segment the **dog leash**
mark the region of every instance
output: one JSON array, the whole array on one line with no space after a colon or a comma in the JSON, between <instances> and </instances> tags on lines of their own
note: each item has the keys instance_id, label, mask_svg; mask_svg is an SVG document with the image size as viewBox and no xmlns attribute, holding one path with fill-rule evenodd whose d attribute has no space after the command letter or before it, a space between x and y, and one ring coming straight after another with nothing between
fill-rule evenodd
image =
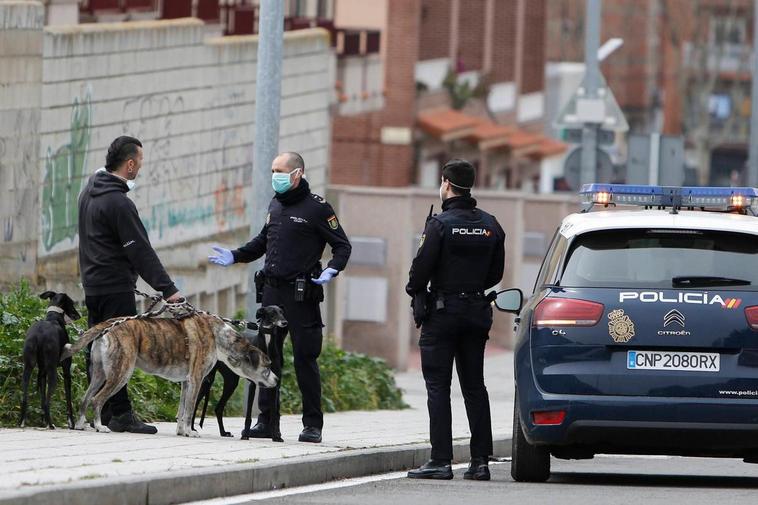
<instances>
[{"instance_id":1,"label":"dog leash","mask_svg":"<svg viewBox=\"0 0 758 505\"><path fill-rule=\"evenodd\" d=\"M169 302L159 295L151 295L135 289L134 292L143 297L152 300L148 310L154 308L157 304L162 302L164 310L168 310L175 318L180 319L196 314L200 314L210 316L237 327L244 327L251 330L258 330L258 324L253 322L242 319L231 319L196 308L186 300L179 302Z\"/></svg>"}]
</instances>

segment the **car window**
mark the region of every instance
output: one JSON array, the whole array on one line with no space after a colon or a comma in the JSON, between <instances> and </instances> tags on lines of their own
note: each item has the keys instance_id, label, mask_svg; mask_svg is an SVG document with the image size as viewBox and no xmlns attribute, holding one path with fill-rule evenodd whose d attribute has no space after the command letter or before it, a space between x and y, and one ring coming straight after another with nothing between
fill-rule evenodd
<instances>
[{"instance_id":1,"label":"car window","mask_svg":"<svg viewBox=\"0 0 758 505\"><path fill-rule=\"evenodd\" d=\"M723 289L738 290L758 290L758 238L753 235L736 233L689 230L665 230L634 229L591 232L576 237L572 243L560 283L563 287L635 287L681 289L682 285L672 286L673 277L702 276L723 277L748 281L750 285L733 285L719 286Z\"/></svg>"},{"instance_id":2,"label":"car window","mask_svg":"<svg viewBox=\"0 0 758 505\"><path fill-rule=\"evenodd\" d=\"M535 283L533 290L534 293L544 285L553 283L556 275L556 269L560 260L566 250L567 240L557 231L556 231L544 259Z\"/></svg>"}]
</instances>

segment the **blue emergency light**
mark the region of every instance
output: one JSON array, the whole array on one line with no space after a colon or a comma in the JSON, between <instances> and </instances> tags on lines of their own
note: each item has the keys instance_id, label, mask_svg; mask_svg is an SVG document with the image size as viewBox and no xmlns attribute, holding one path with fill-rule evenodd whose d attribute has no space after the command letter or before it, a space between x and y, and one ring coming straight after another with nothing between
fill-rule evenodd
<instances>
[{"instance_id":1,"label":"blue emergency light","mask_svg":"<svg viewBox=\"0 0 758 505\"><path fill-rule=\"evenodd\" d=\"M642 206L646 208L671 208L675 211L679 209L695 209L746 212L752 209L754 205L758 206L758 189L747 187L677 187L646 185L634 185L593 183L583 185L580 193L587 210L595 205L609 206L624 205Z\"/></svg>"}]
</instances>

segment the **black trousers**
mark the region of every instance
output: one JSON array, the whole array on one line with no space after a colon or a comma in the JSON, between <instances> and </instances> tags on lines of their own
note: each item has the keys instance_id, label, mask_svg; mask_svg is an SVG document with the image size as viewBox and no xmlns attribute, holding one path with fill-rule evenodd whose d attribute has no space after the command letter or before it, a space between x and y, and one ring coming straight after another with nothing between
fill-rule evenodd
<instances>
[{"instance_id":1,"label":"black trousers","mask_svg":"<svg viewBox=\"0 0 758 505\"><path fill-rule=\"evenodd\" d=\"M88 311L88 323L90 327L114 317L131 316L137 314L136 303L133 292L93 296L86 296L85 301ZM109 409L114 417L131 411L132 407L127 392L126 384L104 404L103 410ZM90 357L91 343L86 351L86 362L88 383L90 380Z\"/></svg>"},{"instance_id":2,"label":"black trousers","mask_svg":"<svg viewBox=\"0 0 758 505\"><path fill-rule=\"evenodd\" d=\"M262 306L277 305L281 307L288 322L288 330L292 340L296 378L302 397L303 416L302 421L305 427L323 428L323 413L321 407L321 384L319 367L317 361L322 348L322 330L323 326L318 301L306 301L298 302L294 300L295 293L293 285L285 284L277 287L266 285L264 289ZM259 395L260 414L257 422L268 423L273 402L275 398L275 388L262 388ZM276 343L279 357L281 358L285 335L282 333L280 341Z\"/></svg>"},{"instance_id":3,"label":"black trousers","mask_svg":"<svg viewBox=\"0 0 758 505\"><path fill-rule=\"evenodd\" d=\"M490 405L483 375L484 351L492 321L492 309L483 298L461 299L453 296L445 298L445 309L434 311L423 324L419 344L423 374L427 389L430 424L431 458L441 460L451 460L453 456L452 441L452 422L450 397L453 362L455 363L464 399L471 434L470 445L471 457L488 457L493 451Z\"/></svg>"}]
</instances>

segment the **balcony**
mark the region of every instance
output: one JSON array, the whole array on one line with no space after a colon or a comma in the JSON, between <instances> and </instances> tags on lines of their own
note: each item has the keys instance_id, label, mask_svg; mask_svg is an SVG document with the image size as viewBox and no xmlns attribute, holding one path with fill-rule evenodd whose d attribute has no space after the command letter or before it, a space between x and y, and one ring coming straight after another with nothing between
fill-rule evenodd
<instances>
[{"instance_id":1,"label":"balcony","mask_svg":"<svg viewBox=\"0 0 758 505\"><path fill-rule=\"evenodd\" d=\"M344 116L352 115L381 110L384 105L384 77L383 64L380 52L380 32L375 30L343 29L336 29L334 43L337 54L337 80L335 84L338 104L337 113Z\"/></svg>"}]
</instances>

